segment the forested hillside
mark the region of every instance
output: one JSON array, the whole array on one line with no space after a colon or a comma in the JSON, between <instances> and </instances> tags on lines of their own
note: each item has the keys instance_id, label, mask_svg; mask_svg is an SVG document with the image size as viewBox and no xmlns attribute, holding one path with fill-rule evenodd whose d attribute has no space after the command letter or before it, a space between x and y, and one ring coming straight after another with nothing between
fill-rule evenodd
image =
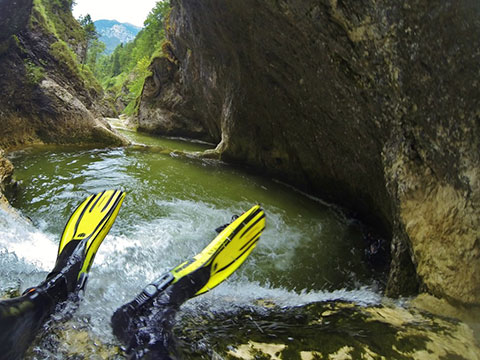
<instances>
[{"instance_id":1,"label":"forested hillside","mask_svg":"<svg viewBox=\"0 0 480 360\"><path fill-rule=\"evenodd\" d=\"M116 111L119 113L124 112L130 115L134 113L136 109L137 100L141 93L145 79L150 73L148 68L153 58L162 54L162 46L165 40L164 27L170 8L169 1L159 1L149 14L144 24L144 28L141 30L133 41L125 44L120 44L111 55L97 56L95 63L90 65L95 75L103 86L109 98L114 101Z\"/></svg>"}]
</instances>

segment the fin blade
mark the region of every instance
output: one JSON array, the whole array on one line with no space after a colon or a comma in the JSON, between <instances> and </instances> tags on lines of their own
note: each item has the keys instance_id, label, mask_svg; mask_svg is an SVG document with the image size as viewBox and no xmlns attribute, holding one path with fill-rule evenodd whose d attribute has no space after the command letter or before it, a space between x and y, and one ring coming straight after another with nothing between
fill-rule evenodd
<instances>
[{"instance_id":1,"label":"fin blade","mask_svg":"<svg viewBox=\"0 0 480 360\"><path fill-rule=\"evenodd\" d=\"M232 274L246 259L253 250L256 245L259 238L265 227L265 214L259 205L255 205L225 228L206 248L192 259L178 266L171 271L175 278L175 281L203 267L210 267L210 276L207 282L195 295L199 295L217 286Z\"/></svg>"},{"instance_id":2,"label":"fin blade","mask_svg":"<svg viewBox=\"0 0 480 360\"><path fill-rule=\"evenodd\" d=\"M112 226L117 216L124 198L126 194L119 190L108 190L89 197L82 203L78 207L74 212L68 221L63 232L59 247L59 255L68 243L73 240L86 241L86 252L84 262L79 274L79 279L82 273L87 273L92 265L95 255L100 245Z\"/></svg>"},{"instance_id":3,"label":"fin blade","mask_svg":"<svg viewBox=\"0 0 480 360\"><path fill-rule=\"evenodd\" d=\"M251 209L247 214L247 221L238 232L239 224L231 223L232 229L232 234L230 240L215 256L212 260L210 266L211 275L206 285L195 294L198 295L204 293L217 286L235 272L247 258L256 246L261 234L265 228L265 212L258 206ZM248 218L248 213L254 215ZM225 230L229 231L229 226Z\"/></svg>"},{"instance_id":4,"label":"fin blade","mask_svg":"<svg viewBox=\"0 0 480 360\"><path fill-rule=\"evenodd\" d=\"M86 208L91 203L95 196L96 195L91 195L85 199L76 209L72 214L66 224L60 241L58 251L58 256L63 251L68 242L75 238L77 232L77 228L76 224L78 220L82 218Z\"/></svg>"}]
</instances>

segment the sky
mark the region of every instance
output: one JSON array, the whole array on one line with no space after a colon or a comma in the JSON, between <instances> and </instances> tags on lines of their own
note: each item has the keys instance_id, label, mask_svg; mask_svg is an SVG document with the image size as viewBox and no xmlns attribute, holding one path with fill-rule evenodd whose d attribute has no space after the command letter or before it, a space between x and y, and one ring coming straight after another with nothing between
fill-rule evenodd
<instances>
[{"instance_id":1,"label":"sky","mask_svg":"<svg viewBox=\"0 0 480 360\"><path fill-rule=\"evenodd\" d=\"M151 9L155 6L157 0L75 0L76 4L73 9L73 14L76 19L81 15L91 14L90 15L93 21L104 19L113 20L130 23L137 26L143 27L143 23Z\"/></svg>"}]
</instances>

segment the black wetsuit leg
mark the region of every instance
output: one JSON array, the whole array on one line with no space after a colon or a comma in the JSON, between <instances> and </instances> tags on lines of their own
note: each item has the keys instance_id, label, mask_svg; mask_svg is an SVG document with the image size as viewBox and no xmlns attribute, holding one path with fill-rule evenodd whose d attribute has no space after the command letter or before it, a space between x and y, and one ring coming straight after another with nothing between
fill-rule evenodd
<instances>
[{"instance_id":1,"label":"black wetsuit leg","mask_svg":"<svg viewBox=\"0 0 480 360\"><path fill-rule=\"evenodd\" d=\"M36 291L18 298L0 301L0 360L14 360L21 359L23 355L37 334L38 330L45 322L47 318L52 312L55 305L51 298L47 294Z\"/></svg>"},{"instance_id":2,"label":"black wetsuit leg","mask_svg":"<svg viewBox=\"0 0 480 360\"><path fill-rule=\"evenodd\" d=\"M194 296L196 292L202 288L208 280L210 269L206 268L202 268L182 278L175 283L169 286L146 306L138 309L134 301L124 305L116 310L111 320L113 332L124 344L128 346L127 353L130 359L160 359L165 360L172 359L172 353L174 350L174 344L171 332L174 322L175 316L181 304Z\"/></svg>"},{"instance_id":3,"label":"black wetsuit leg","mask_svg":"<svg viewBox=\"0 0 480 360\"><path fill-rule=\"evenodd\" d=\"M71 280L69 271L77 271L78 265L74 264L67 267L67 271L59 272L56 267L48 276L46 280L39 285L20 297L6 300L0 301L0 360L13 360L20 359L36 336L41 327L56 310L58 304L63 303L70 297L76 299L74 291L75 280Z\"/></svg>"}]
</instances>

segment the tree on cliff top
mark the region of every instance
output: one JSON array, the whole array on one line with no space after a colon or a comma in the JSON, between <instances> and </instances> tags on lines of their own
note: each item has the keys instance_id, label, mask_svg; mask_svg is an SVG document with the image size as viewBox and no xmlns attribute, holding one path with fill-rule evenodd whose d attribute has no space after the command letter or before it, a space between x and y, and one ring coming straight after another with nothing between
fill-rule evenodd
<instances>
[{"instance_id":1,"label":"tree on cliff top","mask_svg":"<svg viewBox=\"0 0 480 360\"><path fill-rule=\"evenodd\" d=\"M81 60L81 64L83 65L86 63L87 59L88 50L93 41L98 40L98 36L99 37L94 24L89 13L83 17L81 16L78 20L84 31L85 37L85 42L82 53Z\"/></svg>"},{"instance_id":2,"label":"tree on cliff top","mask_svg":"<svg viewBox=\"0 0 480 360\"><path fill-rule=\"evenodd\" d=\"M76 5L76 2L73 0L53 0L54 5L55 5L63 9L63 10L67 10L72 11L74 6Z\"/></svg>"}]
</instances>

